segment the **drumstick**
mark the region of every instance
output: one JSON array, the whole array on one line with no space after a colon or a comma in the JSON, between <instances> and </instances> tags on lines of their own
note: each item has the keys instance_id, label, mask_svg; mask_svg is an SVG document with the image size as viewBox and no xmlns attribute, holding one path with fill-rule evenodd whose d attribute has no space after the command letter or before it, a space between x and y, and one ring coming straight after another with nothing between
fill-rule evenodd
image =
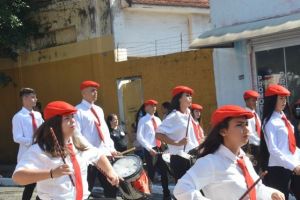
<instances>
[{"instance_id":1,"label":"drumstick","mask_svg":"<svg viewBox=\"0 0 300 200\"><path fill-rule=\"evenodd\" d=\"M50 129L51 135L54 141L54 145L55 145L57 149L64 164L66 164L66 162L62 152L61 146L60 146L54 131L52 127L50 127ZM73 179L71 175L68 175L73 186L75 187L75 185Z\"/></svg>"},{"instance_id":2,"label":"drumstick","mask_svg":"<svg viewBox=\"0 0 300 200\"><path fill-rule=\"evenodd\" d=\"M120 153L120 155L123 155L135 150L137 148L133 147Z\"/></svg>"},{"instance_id":3,"label":"drumstick","mask_svg":"<svg viewBox=\"0 0 300 200\"><path fill-rule=\"evenodd\" d=\"M239 200L243 200L244 197L255 187L258 183L268 172L269 171L266 171L262 172L262 173L258 179L249 187L246 191L239 199Z\"/></svg>"},{"instance_id":4,"label":"drumstick","mask_svg":"<svg viewBox=\"0 0 300 200\"><path fill-rule=\"evenodd\" d=\"M191 114L189 114L187 127L186 132L185 138L186 136L187 138L189 126ZM185 152L186 146L185 144L184 147L183 151Z\"/></svg>"}]
</instances>

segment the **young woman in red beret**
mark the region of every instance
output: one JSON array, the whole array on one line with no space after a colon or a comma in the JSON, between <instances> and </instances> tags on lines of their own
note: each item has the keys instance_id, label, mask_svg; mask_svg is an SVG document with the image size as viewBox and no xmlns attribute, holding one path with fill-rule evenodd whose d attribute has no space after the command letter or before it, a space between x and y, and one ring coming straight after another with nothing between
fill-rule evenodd
<instances>
[{"instance_id":1,"label":"young woman in red beret","mask_svg":"<svg viewBox=\"0 0 300 200\"><path fill-rule=\"evenodd\" d=\"M48 200L52 199L59 200L78 200L87 199L89 195L87 180L87 165L92 163L105 172L110 182L114 185L118 185L119 179L106 157L101 154L98 149L93 147L81 136L74 135L75 131L75 121L73 114L77 111L75 107L63 101L56 101L48 104L44 111L45 121L36 132L34 136L34 143L22 158L18 164L13 175L13 180L20 185L24 185L37 182L37 199ZM56 143L61 147L61 155ZM62 158L64 158L66 163L64 163ZM49 129L52 128L53 132Z\"/></svg>"},{"instance_id":2,"label":"young woman in red beret","mask_svg":"<svg viewBox=\"0 0 300 200\"><path fill-rule=\"evenodd\" d=\"M264 98L263 117L262 119L263 123L263 132L261 142L262 167L269 172L265 179L265 184L269 186L277 189L284 193L287 200L290 191L295 195L298 200L300 199L300 152L298 146L297 148L294 132L294 128L283 112L287 105L287 96L291 95L287 89L282 86L274 84L272 84L266 89Z\"/></svg>"},{"instance_id":3,"label":"young woman in red beret","mask_svg":"<svg viewBox=\"0 0 300 200\"><path fill-rule=\"evenodd\" d=\"M192 104L191 107L191 114L193 118L192 123L193 127L197 137L199 144L203 142L204 138L204 132L200 124L201 122L201 113L203 109L203 107L201 105L197 104Z\"/></svg>"},{"instance_id":4,"label":"young woman in red beret","mask_svg":"<svg viewBox=\"0 0 300 200\"><path fill-rule=\"evenodd\" d=\"M178 86L173 89L172 93L173 97L171 101L171 111L163 121L156 131L156 138L168 144L169 150L171 156L170 161L170 166L173 171L173 174L176 180L183 176L187 170L191 167L191 162L188 154L187 153L191 150L195 148L199 145L196 135L193 128L192 121L189 108L192 103L192 97L193 91L191 88L184 86Z\"/></svg>"},{"instance_id":5,"label":"young woman in red beret","mask_svg":"<svg viewBox=\"0 0 300 200\"><path fill-rule=\"evenodd\" d=\"M174 190L174 194L177 200L202 200L206 199L219 200L238 200L258 178L258 177L249 159L241 148L244 145L248 142L249 135L249 131L247 127L247 119L253 117L252 113L238 106L232 105L226 105L216 110L212 116L212 129L203 143L199 147L199 158L193 166L177 183ZM283 200L284 196L281 192L263 185L260 181L248 194L245 199L256 200Z\"/></svg>"}]
</instances>

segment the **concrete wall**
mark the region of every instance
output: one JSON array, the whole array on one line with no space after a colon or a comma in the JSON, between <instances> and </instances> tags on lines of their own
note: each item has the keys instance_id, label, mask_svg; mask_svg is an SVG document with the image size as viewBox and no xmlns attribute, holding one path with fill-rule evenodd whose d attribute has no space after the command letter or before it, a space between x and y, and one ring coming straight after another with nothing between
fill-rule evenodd
<instances>
[{"instance_id":1,"label":"concrete wall","mask_svg":"<svg viewBox=\"0 0 300 200\"><path fill-rule=\"evenodd\" d=\"M269 18L292 14L293 13L300 12L300 1L296 0L250 0L252 1L246 0L226 0L222 1L218 0L210 0L210 6L212 23L214 27L219 27L242 23L264 19Z\"/></svg>"},{"instance_id":2,"label":"concrete wall","mask_svg":"<svg viewBox=\"0 0 300 200\"><path fill-rule=\"evenodd\" d=\"M117 0L112 3L113 23L113 31L116 48L127 49L128 56L147 56L162 55L164 54L178 52L188 50L190 42L204 31L210 29L209 9L191 8L181 8L181 7L174 9L161 6L154 6L148 5L144 7L128 7L122 8L119 1Z\"/></svg>"},{"instance_id":3,"label":"concrete wall","mask_svg":"<svg viewBox=\"0 0 300 200\"><path fill-rule=\"evenodd\" d=\"M81 98L79 87L82 80L91 79L101 83L98 103L103 107L106 114L114 112L118 113L118 102L116 82L119 78L138 76L142 78L143 90L143 95L145 99L154 98L161 102L171 99L171 89L175 86L180 84L187 85L195 89L194 102L201 103L204 107L203 116L205 129L208 130L210 114L216 107L216 101L212 59L211 50L192 51L156 57L133 60L118 63L114 62L114 53L111 51L105 51L112 42L108 42L107 48L102 38L97 38L90 41L85 41L46 49L42 51L36 51L22 55L17 63L0 61L0 71L11 77L17 85L10 84L4 88L0 88L0 93L3 94L0 99L1 110L0 115L1 122L0 131L1 135L0 146L0 163L14 163L16 158L17 146L12 140L11 125L12 116L20 109L21 103L18 97L18 92L21 87L31 87L36 89L38 98L43 107L49 102L55 100L64 100L74 105L80 102ZM112 41L107 38L105 40Z\"/></svg>"},{"instance_id":4,"label":"concrete wall","mask_svg":"<svg viewBox=\"0 0 300 200\"><path fill-rule=\"evenodd\" d=\"M41 49L70 43L89 39L111 34L110 4L109 0L88 0L84 1L80 0L68 0L64 1L55 1L50 4L42 6L33 16L37 22L39 27L39 34L32 38L31 46L31 50Z\"/></svg>"}]
</instances>

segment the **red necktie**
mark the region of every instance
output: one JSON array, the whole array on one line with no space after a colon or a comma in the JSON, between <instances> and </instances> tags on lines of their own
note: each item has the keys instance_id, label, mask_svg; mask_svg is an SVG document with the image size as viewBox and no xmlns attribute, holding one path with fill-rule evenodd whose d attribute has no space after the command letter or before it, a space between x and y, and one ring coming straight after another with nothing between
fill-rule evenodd
<instances>
[{"instance_id":1,"label":"red necktie","mask_svg":"<svg viewBox=\"0 0 300 200\"><path fill-rule=\"evenodd\" d=\"M83 189L81 173L80 167L78 162L76 158L75 152L74 152L72 143L66 144L70 154L70 158L72 163L75 175L75 180L76 196L76 200L82 200L83 198Z\"/></svg>"},{"instance_id":2,"label":"red necktie","mask_svg":"<svg viewBox=\"0 0 300 200\"><path fill-rule=\"evenodd\" d=\"M195 135L197 140L200 145L201 141L201 137L203 134L201 130L200 124L197 124L193 118L192 121L192 122Z\"/></svg>"},{"instance_id":3,"label":"red necktie","mask_svg":"<svg viewBox=\"0 0 300 200\"><path fill-rule=\"evenodd\" d=\"M35 131L36 131L38 127L37 128L37 123L34 116L33 112L31 112L29 113L32 119L32 121L33 133L35 133Z\"/></svg>"},{"instance_id":4,"label":"red necktie","mask_svg":"<svg viewBox=\"0 0 300 200\"><path fill-rule=\"evenodd\" d=\"M150 119L152 120L153 128L154 126L154 131L156 131L157 127L157 126L156 122L154 118ZM157 147L161 147L161 141L157 139L156 140L156 145Z\"/></svg>"},{"instance_id":5,"label":"red necktie","mask_svg":"<svg viewBox=\"0 0 300 200\"><path fill-rule=\"evenodd\" d=\"M237 162L239 166L242 170L243 174L244 175L247 186L247 188L250 188L253 184L254 182L251 176L250 175L245 163L244 159L243 158L239 158L237 161ZM249 193L250 200L256 200L256 191L255 186Z\"/></svg>"},{"instance_id":6,"label":"red necktie","mask_svg":"<svg viewBox=\"0 0 300 200\"><path fill-rule=\"evenodd\" d=\"M294 131L290 123L284 114L282 117L282 121L283 120L288 131L289 148L289 149L292 154L296 153L295 152L296 148L296 142L295 138Z\"/></svg>"},{"instance_id":7,"label":"red necktie","mask_svg":"<svg viewBox=\"0 0 300 200\"><path fill-rule=\"evenodd\" d=\"M253 115L254 114L256 129L256 131L259 137L261 137L261 125L258 119L258 117L256 113L254 111Z\"/></svg>"},{"instance_id":8,"label":"red necktie","mask_svg":"<svg viewBox=\"0 0 300 200\"><path fill-rule=\"evenodd\" d=\"M101 125L100 120L96 112L93 107L91 107L91 111L94 115L96 117L97 121L95 121L95 125L98 133L98 135L100 139L100 140L104 142L104 136L101 129Z\"/></svg>"}]
</instances>

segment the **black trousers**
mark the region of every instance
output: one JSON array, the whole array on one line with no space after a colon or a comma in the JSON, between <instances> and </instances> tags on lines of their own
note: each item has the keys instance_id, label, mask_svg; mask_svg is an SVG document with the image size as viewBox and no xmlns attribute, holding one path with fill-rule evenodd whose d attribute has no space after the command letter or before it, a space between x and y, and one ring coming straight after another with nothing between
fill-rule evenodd
<instances>
[{"instance_id":1,"label":"black trousers","mask_svg":"<svg viewBox=\"0 0 300 200\"><path fill-rule=\"evenodd\" d=\"M36 186L36 183L32 183L32 184L25 185L25 187L23 191L22 200L30 200L32 196L34 190Z\"/></svg>"},{"instance_id":2,"label":"black trousers","mask_svg":"<svg viewBox=\"0 0 300 200\"><path fill-rule=\"evenodd\" d=\"M159 171L161 175L161 183L163 190L164 197L166 197L170 196L170 192L168 186L168 169L166 163L163 161L162 156L161 154L157 154L155 161L156 160L155 164L153 161L153 158L149 152L145 149L144 148L144 153L145 159L147 166L147 173L151 181L153 182L155 171L159 170ZM156 151L158 150L156 149L155 149Z\"/></svg>"},{"instance_id":3,"label":"black trousers","mask_svg":"<svg viewBox=\"0 0 300 200\"><path fill-rule=\"evenodd\" d=\"M176 155L171 155L170 164L170 166L173 172L176 183L177 183L178 179L179 179L185 174L188 169L190 169L191 165L191 161L180 156Z\"/></svg>"},{"instance_id":4,"label":"black trousers","mask_svg":"<svg viewBox=\"0 0 300 200\"><path fill-rule=\"evenodd\" d=\"M268 167L268 173L264 179L264 184L270 187L277 189L283 193L284 193L285 197L286 200L288 200L289 193L291 193L295 196L297 200L300 200L300 176L293 175L292 171L289 170L282 167Z\"/></svg>"},{"instance_id":5,"label":"black trousers","mask_svg":"<svg viewBox=\"0 0 300 200\"><path fill-rule=\"evenodd\" d=\"M95 166L91 165L89 165L88 168L87 180L88 182L88 189L91 193L94 186L96 178L97 177L102 186L104 190L104 196L108 198L116 198L116 196L118 188L114 186L113 186L109 183L107 179Z\"/></svg>"}]
</instances>

